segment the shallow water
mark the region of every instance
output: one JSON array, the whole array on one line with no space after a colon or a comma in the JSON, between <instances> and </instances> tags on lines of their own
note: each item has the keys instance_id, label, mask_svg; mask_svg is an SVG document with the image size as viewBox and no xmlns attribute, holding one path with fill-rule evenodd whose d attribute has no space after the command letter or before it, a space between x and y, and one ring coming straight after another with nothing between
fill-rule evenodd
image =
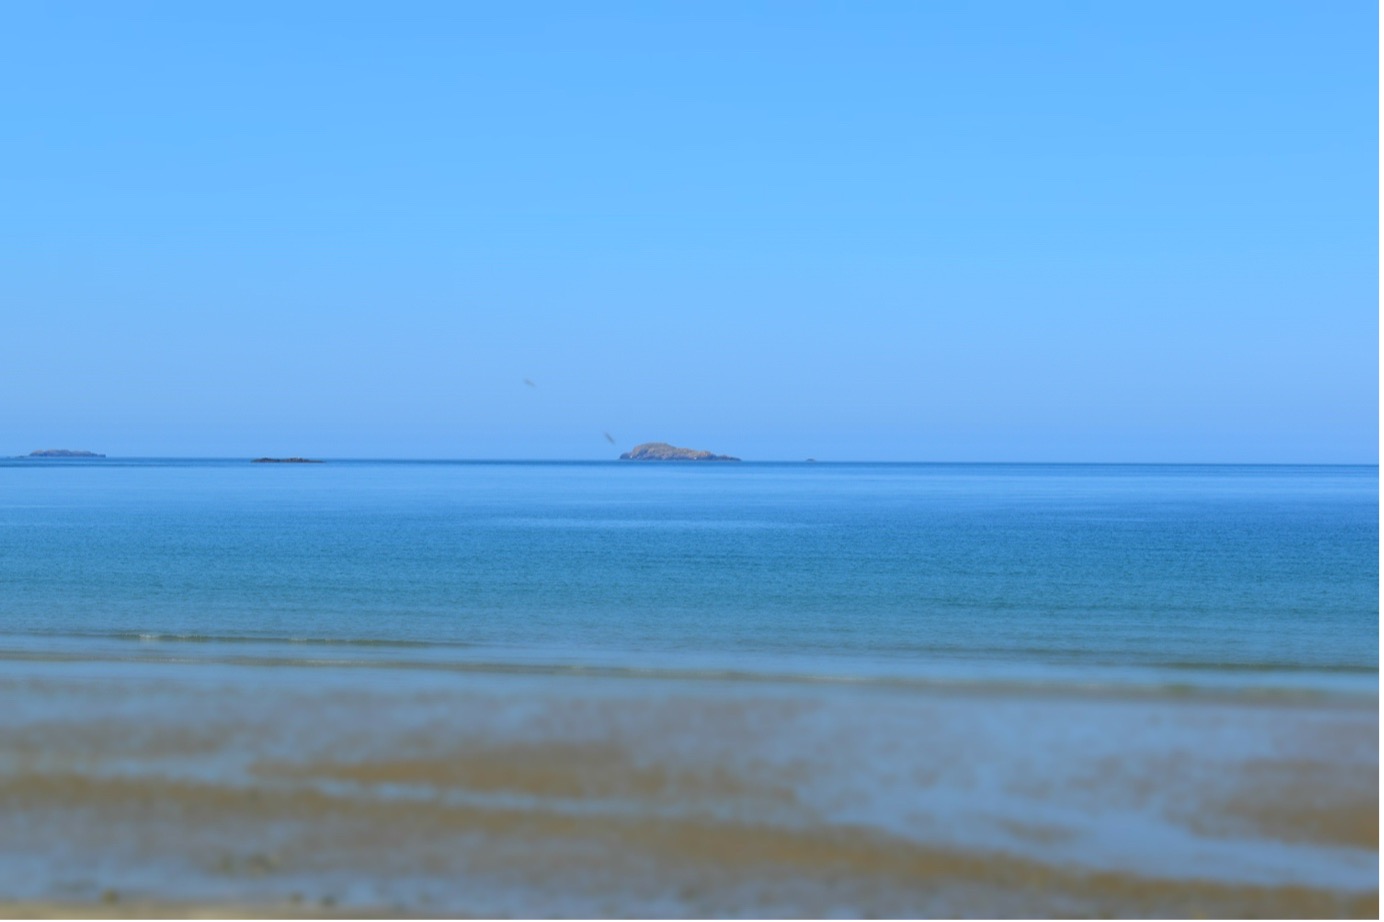
<instances>
[{"instance_id":1,"label":"shallow water","mask_svg":"<svg viewBox=\"0 0 1384 922\"><path fill-rule=\"evenodd\" d=\"M808 916L1260 915L1373 916L1377 893L1377 712L1372 702L1111 696L1102 691L1047 694L829 683L753 682L326 666L279 668L198 663L11 662L0 687L0 893L21 905L97 902L111 891L137 915L170 903L377 914Z\"/></svg>"}]
</instances>

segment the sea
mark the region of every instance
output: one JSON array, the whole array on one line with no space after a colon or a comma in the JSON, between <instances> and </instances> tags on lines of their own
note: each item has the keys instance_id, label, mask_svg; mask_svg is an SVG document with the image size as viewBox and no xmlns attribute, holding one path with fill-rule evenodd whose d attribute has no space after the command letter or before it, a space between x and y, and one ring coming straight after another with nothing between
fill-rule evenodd
<instances>
[{"instance_id":1,"label":"sea","mask_svg":"<svg viewBox=\"0 0 1384 922\"><path fill-rule=\"evenodd\" d=\"M0 809L12 810L0 830L0 900L152 905L315 900L332 909L500 914L885 915L1291 910L1285 886L1335 899L1377 898L1379 559L1377 466L587 462L337 460L316 464L254 464L245 459L0 460L0 705ZM414 796L464 812L444 843L419 833L407 868L323 842L350 811L407 810ZM191 835L191 815L235 791L267 796L289 784L344 803L294 827L231 823L245 809L225 806L224 836ZM777 834L764 865L658 837L638 843L599 824L673 817L745 836ZM132 808L146 794L92 793L97 783L178 786L186 811ZM559 832L492 826L512 814L589 818ZM606 856L587 865L551 844L565 834ZM949 871L950 890L925 870L963 855L985 870ZM1025 884L994 862L1028 862L1055 875ZM811 867L813 835L847 852ZM1126 874L1152 893L1093 883L1097 874ZM912 854L910 872L860 854ZM574 774L524 781L536 761ZM90 830L127 829L134 853ZM379 822L420 830L425 821L401 814ZM1355 904L1327 903L1328 914L1353 914ZM1300 816L1273 813L1300 797ZM1373 827L1349 825L1373 808ZM491 867L496 847L514 860Z\"/></svg>"},{"instance_id":2,"label":"sea","mask_svg":"<svg viewBox=\"0 0 1384 922\"><path fill-rule=\"evenodd\" d=\"M1378 480L1376 467L1058 465L575 463L336 461L319 465L254 465L239 461L34 461L0 461L0 643L13 650L141 656L386 659L404 662L811 676L836 679L1097 681L1114 683L1249 684L1268 688L1373 689L1378 669Z\"/></svg>"}]
</instances>

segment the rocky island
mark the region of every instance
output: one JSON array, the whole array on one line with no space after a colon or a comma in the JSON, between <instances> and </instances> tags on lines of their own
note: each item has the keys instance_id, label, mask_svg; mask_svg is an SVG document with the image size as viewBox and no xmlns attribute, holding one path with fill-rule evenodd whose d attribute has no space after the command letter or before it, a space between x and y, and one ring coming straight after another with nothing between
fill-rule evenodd
<instances>
[{"instance_id":1,"label":"rocky island","mask_svg":"<svg viewBox=\"0 0 1384 922\"><path fill-rule=\"evenodd\" d=\"M714 454L708 451L678 447L662 442L652 442L638 445L630 451L620 455L620 460L645 461L739 461L742 459L731 456Z\"/></svg>"},{"instance_id":2,"label":"rocky island","mask_svg":"<svg viewBox=\"0 0 1384 922\"><path fill-rule=\"evenodd\" d=\"M106 458L104 454L81 450L53 449L34 450L26 457L35 458Z\"/></svg>"},{"instance_id":3,"label":"rocky island","mask_svg":"<svg viewBox=\"0 0 1384 922\"><path fill-rule=\"evenodd\" d=\"M324 463L318 459L308 459L299 457L279 458L262 457L253 459L251 463Z\"/></svg>"}]
</instances>

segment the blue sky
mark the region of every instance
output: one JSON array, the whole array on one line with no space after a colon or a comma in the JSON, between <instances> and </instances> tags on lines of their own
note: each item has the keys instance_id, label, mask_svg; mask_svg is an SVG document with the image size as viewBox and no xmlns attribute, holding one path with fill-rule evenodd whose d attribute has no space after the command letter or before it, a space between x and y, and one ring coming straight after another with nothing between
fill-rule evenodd
<instances>
[{"instance_id":1,"label":"blue sky","mask_svg":"<svg viewBox=\"0 0 1384 922\"><path fill-rule=\"evenodd\" d=\"M129 455L521 458L606 458L642 440L663 440L761 459L1376 462L1378 435L1376 8L1372 2L1141 2L647 3L11 3L0 8L0 455L69 446Z\"/></svg>"}]
</instances>

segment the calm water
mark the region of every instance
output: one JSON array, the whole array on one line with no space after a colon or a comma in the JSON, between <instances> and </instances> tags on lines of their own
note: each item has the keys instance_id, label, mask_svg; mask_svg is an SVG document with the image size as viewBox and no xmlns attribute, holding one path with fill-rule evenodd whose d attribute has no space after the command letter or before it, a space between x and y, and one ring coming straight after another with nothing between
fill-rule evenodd
<instances>
[{"instance_id":1,"label":"calm water","mask_svg":"<svg viewBox=\"0 0 1384 922\"><path fill-rule=\"evenodd\" d=\"M34 903L150 915L186 904L269 914L600 916L928 916L1375 917L1378 891L1377 468L751 464L711 465L348 462L280 467L237 461L12 461L0 462L0 909Z\"/></svg>"},{"instance_id":2,"label":"calm water","mask_svg":"<svg viewBox=\"0 0 1384 922\"><path fill-rule=\"evenodd\" d=\"M764 464L668 466L609 463L461 463L340 461L308 466L254 465L241 461L9 461L0 462L0 647L19 652L124 656L370 658L426 663L700 670L902 680L1009 679L1248 684L1375 689L1378 663L1378 473L1375 467Z\"/></svg>"}]
</instances>

